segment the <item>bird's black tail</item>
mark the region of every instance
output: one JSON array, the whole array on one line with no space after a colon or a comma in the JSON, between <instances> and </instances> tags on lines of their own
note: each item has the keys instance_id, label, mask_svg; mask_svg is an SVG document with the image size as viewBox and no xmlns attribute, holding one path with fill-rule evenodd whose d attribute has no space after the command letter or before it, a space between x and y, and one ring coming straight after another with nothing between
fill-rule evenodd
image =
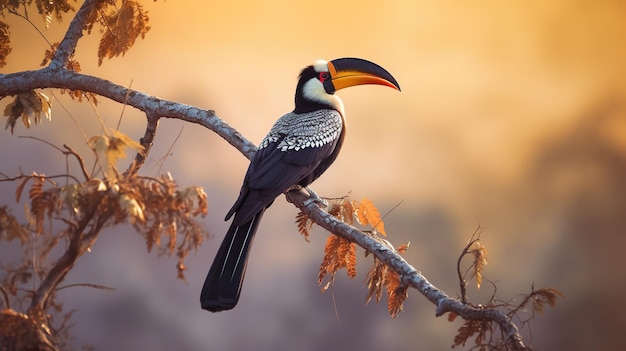
<instances>
[{"instance_id":1,"label":"bird's black tail","mask_svg":"<svg viewBox=\"0 0 626 351\"><path fill-rule=\"evenodd\" d=\"M216 255L212 265L208 273L203 286L200 299L202 308L212 312L217 312L234 308L238 301L240 294L247 264L248 256L256 230L265 210L264 208L247 222L238 226L231 225Z\"/></svg>"}]
</instances>

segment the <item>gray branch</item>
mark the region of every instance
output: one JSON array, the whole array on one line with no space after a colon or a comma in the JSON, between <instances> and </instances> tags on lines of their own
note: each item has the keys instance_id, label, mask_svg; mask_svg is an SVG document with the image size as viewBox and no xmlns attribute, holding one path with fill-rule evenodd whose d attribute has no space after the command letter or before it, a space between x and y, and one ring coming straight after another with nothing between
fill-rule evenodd
<instances>
[{"instance_id":1,"label":"gray branch","mask_svg":"<svg viewBox=\"0 0 626 351\"><path fill-rule=\"evenodd\" d=\"M146 113L146 115L168 118L174 118L201 125L211 130L223 138L250 159L256 150L256 146L219 117L211 110L204 110L196 107L162 99L119 85L104 79L71 71L63 68L53 68L48 66L38 70L26 71L7 74L0 74L0 96L11 95L35 89L54 88L60 88L90 92L133 107Z\"/></svg>"}]
</instances>

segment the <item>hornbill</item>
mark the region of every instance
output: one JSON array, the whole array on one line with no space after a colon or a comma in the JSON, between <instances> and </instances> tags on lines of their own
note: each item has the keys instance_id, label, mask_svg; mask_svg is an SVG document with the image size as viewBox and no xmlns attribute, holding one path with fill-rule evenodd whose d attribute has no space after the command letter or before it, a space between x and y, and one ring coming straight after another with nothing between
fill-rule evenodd
<instances>
[{"instance_id":1,"label":"hornbill","mask_svg":"<svg viewBox=\"0 0 626 351\"><path fill-rule=\"evenodd\" d=\"M237 304L241 290L249 252L254 236L264 212L278 196L295 186L306 187L317 178L335 161L343 142L345 134L345 118L343 102L334 94L336 90L356 85L377 84L400 90L398 83L391 74L378 65L366 60L354 58L340 58L329 62L320 60L302 70L296 89L294 110L278 119L261 143L252 159L244 179L238 198L224 219L234 218L218 251L204 283L200 299L202 308L214 312L231 309ZM312 200L320 199L307 188Z\"/></svg>"}]
</instances>

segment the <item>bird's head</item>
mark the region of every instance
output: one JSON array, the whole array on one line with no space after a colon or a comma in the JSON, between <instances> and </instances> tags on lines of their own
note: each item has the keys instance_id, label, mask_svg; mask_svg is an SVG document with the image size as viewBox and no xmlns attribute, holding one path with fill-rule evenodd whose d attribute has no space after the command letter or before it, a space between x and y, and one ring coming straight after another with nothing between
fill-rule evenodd
<instances>
[{"instance_id":1,"label":"bird's head","mask_svg":"<svg viewBox=\"0 0 626 351\"><path fill-rule=\"evenodd\" d=\"M329 61L319 60L301 72L295 96L295 102L296 106L294 112L303 113L325 108L335 109L343 113L343 103L338 97L334 95L335 91L351 86L369 84L383 85L400 90L399 84L389 72L375 63L366 60L355 58L342 58Z\"/></svg>"}]
</instances>

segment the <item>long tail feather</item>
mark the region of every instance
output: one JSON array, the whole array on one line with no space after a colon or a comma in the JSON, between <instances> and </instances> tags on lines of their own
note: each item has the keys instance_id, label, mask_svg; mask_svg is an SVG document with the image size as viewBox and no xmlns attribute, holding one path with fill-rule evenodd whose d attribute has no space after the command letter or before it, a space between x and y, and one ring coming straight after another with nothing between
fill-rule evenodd
<instances>
[{"instance_id":1,"label":"long tail feather","mask_svg":"<svg viewBox=\"0 0 626 351\"><path fill-rule=\"evenodd\" d=\"M247 264L248 256L256 230L265 210L263 209L247 222L239 226L231 225L218 251L204 283L200 299L202 308L209 311L214 312L231 309L237 304L240 294Z\"/></svg>"}]
</instances>

